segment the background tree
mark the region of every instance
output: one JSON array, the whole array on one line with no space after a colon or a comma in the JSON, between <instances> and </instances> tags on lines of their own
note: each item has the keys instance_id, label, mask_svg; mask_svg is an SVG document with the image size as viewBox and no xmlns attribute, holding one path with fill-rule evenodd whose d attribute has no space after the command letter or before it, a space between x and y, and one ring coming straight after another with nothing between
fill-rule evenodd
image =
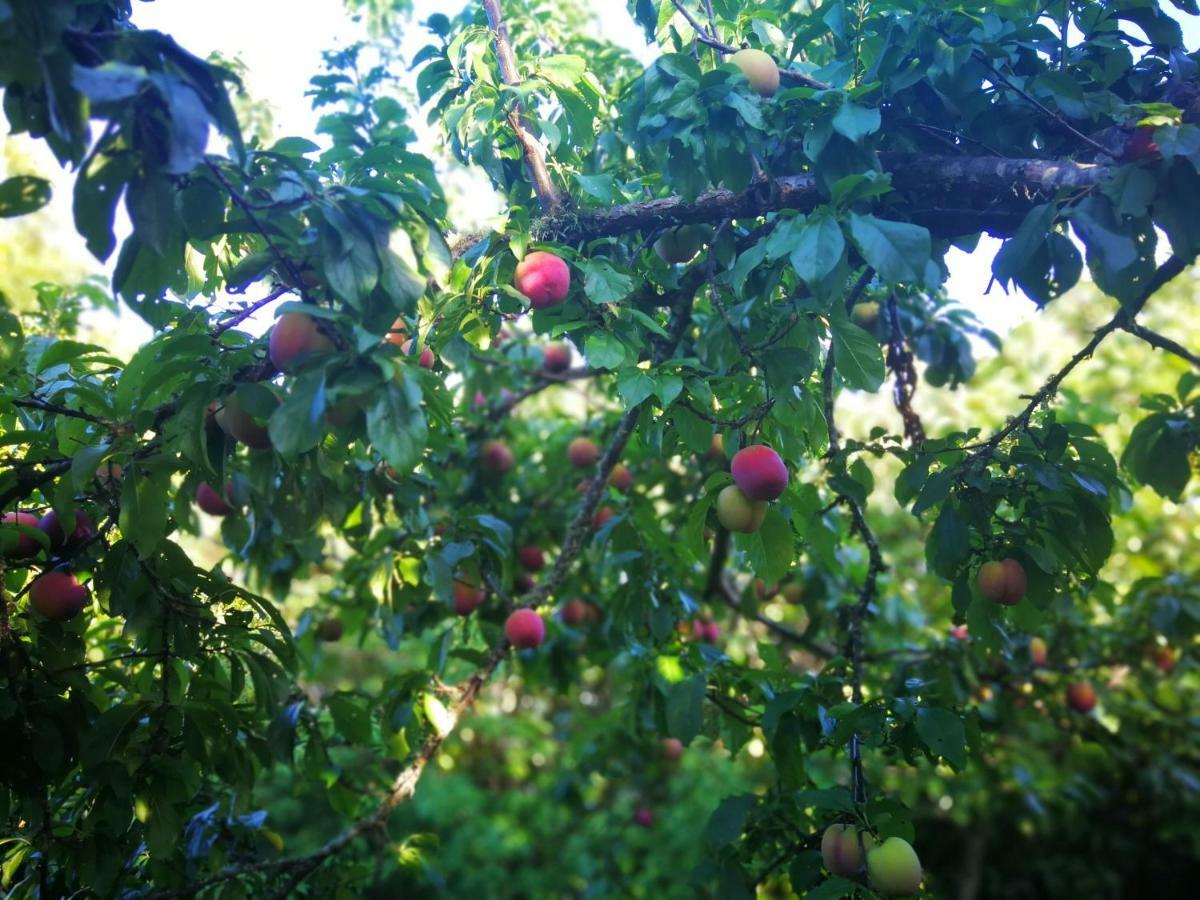
<instances>
[{"instance_id":1,"label":"background tree","mask_svg":"<svg viewBox=\"0 0 1200 900\"><path fill-rule=\"evenodd\" d=\"M4 597L0 609L4 885L16 896L255 896L396 894L841 897L925 892L947 896L1182 894L1197 874L1194 638L1198 621L1193 473L1200 380L1190 313L1200 141L1195 64L1164 4L1075 1L1061 5L636 1L629 10L662 53L648 68L598 39L583 5L488 0L429 18L412 103L401 85L396 29L413 27L407 4L349 3L370 19L373 41L332 53L312 84L320 135L272 140L229 68L194 57L170 36L133 28L126 0L0 0L0 74L6 119L75 170L74 226L154 337L127 360L79 337L80 313L101 294L44 285L0 321ZM978 372L974 349L998 340L944 292L949 248L974 248L981 232L1006 239L992 272L1046 307L1048 320ZM455 233L435 162L413 151L415 106L443 132L445 155L484 173L506 201L503 225L488 233ZM0 181L0 215L15 219L51 202L47 181L21 173ZM244 324L267 307L279 316L268 338ZM1050 327L1077 349L1046 359ZM1087 265L1094 284L1063 300Z\"/></svg>"}]
</instances>

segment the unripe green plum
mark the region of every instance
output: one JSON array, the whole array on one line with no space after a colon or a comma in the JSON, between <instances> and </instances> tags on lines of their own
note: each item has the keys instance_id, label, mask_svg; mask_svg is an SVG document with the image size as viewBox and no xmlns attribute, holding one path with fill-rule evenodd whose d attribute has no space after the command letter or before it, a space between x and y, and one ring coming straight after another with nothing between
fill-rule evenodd
<instances>
[{"instance_id":1,"label":"unripe green plum","mask_svg":"<svg viewBox=\"0 0 1200 900\"><path fill-rule=\"evenodd\" d=\"M750 500L737 485L729 485L720 492L717 499L717 514L720 522L728 531L748 534L756 532L762 526L769 504L765 501Z\"/></svg>"},{"instance_id":2,"label":"unripe green plum","mask_svg":"<svg viewBox=\"0 0 1200 900\"><path fill-rule=\"evenodd\" d=\"M703 245L706 235L704 230L696 226L687 225L668 229L654 242L654 250L663 261L669 264L685 264L693 259Z\"/></svg>"},{"instance_id":3,"label":"unripe green plum","mask_svg":"<svg viewBox=\"0 0 1200 900\"><path fill-rule=\"evenodd\" d=\"M754 91L764 97L771 97L778 91L780 84L780 74L777 64L767 53L757 49L749 48L736 51L728 61L740 69L749 81Z\"/></svg>"},{"instance_id":4,"label":"unripe green plum","mask_svg":"<svg viewBox=\"0 0 1200 900\"><path fill-rule=\"evenodd\" d=\"M828 827L822 836L821 849L825 868L833 874L845 877L855 877L860 871L863 864L864 852L869 853L878 844L871 834L847 824L835 824Z\"/></svg>"},{"instance_id":5,"label":"unripe green plum","mask_svg":"<svg viewBox=\"0 0 1200 900\"><path fill-rule=\"evenodd\" d=\"M867 857L868 873L871 885L877 892L889 896L905 896L919 892L922 876L922 872L919 860L911 845L900 837L890 837L879 846L869 851Z\"/></svg>"},{"instance_id":6,"label":"unripe green plum","mask_svg":"<svg viewBox=\"0 0 1200 900\"><path fill-rule=\"evenodd\" d=\"M873 301L866 301L855 304L851 311L850 318L854 324L878 337L880 336L880 303Z\"/></svg>"}]
</instances>

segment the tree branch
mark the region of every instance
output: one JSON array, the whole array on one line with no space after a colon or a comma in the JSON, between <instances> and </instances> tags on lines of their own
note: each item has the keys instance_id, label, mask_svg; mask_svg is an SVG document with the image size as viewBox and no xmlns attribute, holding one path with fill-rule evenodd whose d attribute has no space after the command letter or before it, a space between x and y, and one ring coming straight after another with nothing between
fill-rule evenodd
<instances>
[{"instance_id":1,"label":"tree branch","mask_svg":"<svg viewBox=\"0 0 1200 900\"><path fill-rule=\"evenodd\" d=\"M1071 161L985 157L882 155L881 162L897 191L916 201L912 219L938 236L953 237L982 230L998 236L1010 236L1033 207L1055 197L1060 188L1086 189L1097 185L1114 171L1111 167ZM825 196L814 175L784 175L736 193L719 187L703 193L692 203L675 196L593 210L572 210L569 214L545 215L534 227L540 237L571 244L648 229L753 217L783 210L808 212L825 202Z\"/></svg>"},{"instance_id":2,"label":"tree branch","mask_svg":"<svg viewBox=\"0 0 1200 900\"><path fill-rule=\"evenodd\" d=\"M229 330L240 324L259 310L293 290L287 286L280 286L263 298L244 309L230 319L222 323L210 332L210 337L217 338Z\"/></svg>"},{"instance_id":3,"label":"tree branch","mask_svg":"<svg viewBox=\"0 0 1200 900\"><path fill-rule=\"evenodd\" d=\"M1156 348L1175 355L1184 360L1194 367L1200 368L1200 357L1172 339L1158 333L1131 320L1120 327L1124 330Z\"/></svg>"},{"instance_id":4,"label":"tree branch","mask_svg":"<svg viewBox=\"0 0 1200 900\"><path fill-rule=\"evenodd\" d=\"M520 101L514 101L512 109L508 114L508 122L522 148L526 163L530 171L532 186L544 214L552 214L563 208L563 201L549 174L542 148L531 132L531 124ZM493 35L501 76L505 84L515 87L522 83L500 5L500 0L481 0Z\"/></svg>"},{"instance_id":5,"label":"tree branch","mask_svg":"<svg viewBox=\"0 0 1200 900\"><path fill-rule=\"evenodd\" d=\"M976 452L964 462L968 464L984 461L992 455L1001 442L1018 430L1026 428L1034 412L1055 396L1063 381L1080 363L1089 358L1106 338L1116 330L1128 330L1130 326L1135 326L1134 319L1149 298L1168 282L1183 272L1188 264L1178 256L1172 256L1161 265L1147 283L1142 293L1135 302L1119 310L1110 320L1095 331L1088 342L1032 396L1028 404L1002 428L986 441L959 449L970 449Z\"/></svg>"}]
</instances>

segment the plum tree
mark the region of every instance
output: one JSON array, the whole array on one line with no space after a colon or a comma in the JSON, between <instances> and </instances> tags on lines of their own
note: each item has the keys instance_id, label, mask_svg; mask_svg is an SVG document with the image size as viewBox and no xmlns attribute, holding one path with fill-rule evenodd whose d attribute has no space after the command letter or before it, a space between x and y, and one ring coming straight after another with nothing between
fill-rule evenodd
<instances>
[{"instance_id":1,"label":"plum tree","mask_svg":"<svg viewBox=\"0 0 1200 900\"><path fill-rule=\"evenodd\" d=\"M623 464L617 464L613 468L609 476L608 483L617 490L623 493L628 492L632 487L634 480L633 472Z\"/></svg>"},{"instance_id":2,"label":"plum tree","mask_svg":"<svg viewBox=\"0 0 1200 900\"><path fill-rule=\"evenodd\" d=\"M758 531L764 521L769 505L765 500L752 500L736 485L727 485L717 496L717 514L721 525L730 531L749 534Z\"/></svg>"},{"instance_id":3,"label":"plum tree","mask_svg":"<svg viewBox=\"0 0 1200 900\"><path fill-rule=\"evenodd\" d=\"M755 92L764 97L771 97L779 90L781 78L779 68L771 56L761 50L749 48L737 51L730 57L729 62L738 67L747 78Z\"/></svg>"},{"instance_id":4,"label":"plum tree","mask_svg":"<svg viewBox=\"0 0 1200 900\"><path fill-rule=\"evenodd\" d=\"M88 589L78 581L73 573L55 570L39 575L32 583L29 590L30 607L45 619L58 622L70 620L79 614L88 602Z\"/></svg>"},{"instance_id":5,"label":"plum tree","mask_svg":"<svg viewBox=\"0 0 1200 900\"><path fill-rule=\"evenodd\" d=\"M3 555L8 560L23 560L37 555L41 549L41 545L31 532L39 529L40 523L38 517L30 513L20 512L9 512L0 517L0 524L10 527L3 528ZM29 529L28 533L19 529Z\"/></svg>"},{"instance_id":6,"label":"plum tree","mask_svg":"<svg viewBox=\"0 0 1200 900\"><path fill-rule=\"evenodd\" d=\"M580 436L572 440L568 447L568 458L572 466L580 468L589 468L595 465L600 455L600 450L596 443L589 438Z\"/></svg>"},{"instance_id":7,"label":"plum tree","mask_svg":"<svg viewBox=\"0 0 1200 900\"><path fill-rule=\"evenodd\" d=\"M1048 650L1045 642L1041 637L1035 636L1029 640L1029 654L1031 665L1036 668L1045 667L1048 656Z\"/></svg>"},{"instance_id":8,"label":"plum tree","mask_svg":"<svg viewBox=\"0 0 1200 900\"><path fill-rule=\"evenodd\" d=\"M509 447L501 441L493 439L483 443L480 452L480 464L485 470L495 474L504 474L512 470L515 463L515 456Z\"/></svg>"},{"instance_id":9,"label":"plum tree","mask_svg":"<svg viewBox=\"0 0 1200 900\"><path fill-rule=\"evenodd\" d=\"M893 836L888 838L881 844L867 853L867 868L871 886L878 892L887 896L905 896L918 893L923 876L919 860L912 846L901 838Z\"/></svg>"},{"instance_id":10,"label":"plum tree","mask_svg":"<svg viewBox=\"0 0 1200 900\"><path fill-rule=\"evenodd\" d=\"M740 450L732 459L731 470L735 483L749 499L759 501L772 501L778 499L786 489L789 478L787 468L776 451L764 445L753 445Z\"/></svg>"},{"instance_id":11,"label":"plum tree","mask_svg":"<svg viewBox=\"0 0 1200 900\"><path fill-rule=\"evenodd\" d=\"M1027 579L1024 568L1020 562L1014 559L1007 558L999 561L990 561L983 564L977 574L977 584L980 592L984 598L1006 606L1011 606L1020 602L1027 590Z\"/></svg>"},{"instance_id":12,"label":"plum tree","mask_svg":"<svg viewBox=\"0 0 1200 900\"><path fill-rule=\"evenodd\" d=\"M52 551L59 552L66 550L73 550L79 547L96 533L95 525L89 516L81 510L76 509L74 513L75 526L69 535L65 532L55 511L51 508L40 520L38 524L39 529L47 535Z\"/></svg>"},{"instance_id":13,"label":"plum tree","mask_svg":"<svg viewBox=\"0 0 1200 900\"><path fill-rule=\"evenodd\" d=\"M873 836L868 832L859 829L852 825L837 823L828 827L823 834L821 842L822 859L826 869L832 873L844 877L856 877L862 870L865 857L877 844Z\"/></svg>"},{"instance_id":14,"label":"plum tree","mask_svg":"<svg viewBox=\"0 0 1200 900\"><path fill-rule=\"evenodd\" d=\"M570 287L570 269L560 257L546 251L535 251L528 254L517 264L514 277L516 289L530 299L533 308L539 310L551 308L561 304L567 297Z\"/></svg>"},{"instance_id":15,"label":"plum tree","mask_svg":"<svg viewBox=\"0 0 1200 900\"><path fill-rule=\"evenodd\" d=\"M330 352L335 349L332 341L318 327L318 321L313 317L303 312L289 312L281 315L271 330L268 344L270 361L282 371L290 371L296 364L305 362L311 356Z\"/></svg>"},{"instance_id":16,"label":"plum tree","mask_svg":"<svg viewBox=\"0 0 1200 900\"><path fill-rule=\"evenodd\" d=\"M658 237L654 244L655 253L667 264L686 264L696 257L705 242L706 234L702 228L695 226L679 226L681 227L667 229Z\"/></svg>"},{"instance_id":17,"label":"plum tree","mask_svg":"<svg viewBox=\"0 0 1200 900\"><path fill-rule=\"evenodd\" d=\"M207 482L202 482L196 487L195 498L196 502L202 511L213 516L223 517L233 513L234 507L226 500L230 495L230 484L226 484L223 496Z\"/></svg>"},{"instance_id":18,"label":"plum tree","mask_svg":"<svg viewBox=\"0 0 1200 900\"><path fill-rule=\"evenodd\" d=\"M1066 698L1070 707L1077 712L1085 714L1090 713L1095 707L1097 700L1095 689L1089 681L1077 681L1068 684L1066 690Z\"/></svg>"},{"instance_id":19,"label":"plum tree","mask_svg":"<svg viewBox=\"0 0 1200 900\"><path fill-rule=\"evenodd\" d=\"M526 570L530 572L537 572L542 570L545 566L546 561L544 552L541 547L534 545L527 545L520 548L518 552L518 560L521 566Z\"/></svg>"},{"instance_id":20,"label":"plum tree","mask_svg":"<svg viewBox=\"0 0 1200 900\"><path fill-rule=\"evenodd\" d=\"M565 342L552 342L545 347L543 353L543 370L553 374L559 374L568 370L571 364L571 349Z\"/></svg>"},{"instance_id":21,"label":"plum tree","mask_svg":"<svg viewBox=\"0 0 1200 900\"><path fill-rule=\"evenodd\" d=\"M1190 2L946 4L671 0L423 3L341 0L354 42L331 47L309 88L318 135L290 134L261 114L252 51L244 80L223 61L255 46L187 49L192 38L137 27L214 14L108 0L0 0L0 113L13 136L0 155L0 581L0 822L0 875L14 895L177 896L828 896L916 889L921 867L858 829L922 844L931 895L1187 896L1192 849L1170 826L1198 818L1186 710L1196 707L1196 454L1200 430L1192 266L1200 250L1200 80ZM25 516L79 508L104 532L57 546ZM1105 725L1068 719L1067 685L1107 684ZM95 275L78 284L57 250L78 245ZM957 278L969 253L995 280ZM1009 329L1026 297L1037 327ZM661 833L623 829L640 809ZM530 567L521 550L537 544L553 557ZM56 626L82 596L89 614ZM269 37L293 48L284 18Z\"/></svg>"},{"instance_id":22,"label":"plum tree","mask_svg":"<svg viewBox=\"0 0 1200 900\"><path fill-rule=\"evenodd\" d=\"M510 644L519 649L532 649L540 646L545 637L545 622L536 611L530 608L521 608L512 612L505 621L504 632L506 638Z\"/></svg>"},{"instance_id":23,"label":"plum tree","mask_svg":"<svg viewBox=\"0 0 1200 900\"><path fill-rule=\"evenodd\" d=\"M455 613L460 616L469 616L486 600L487 594L476 582L461 578L454 581L454 605Z\"/></svg>"}]
</instances>

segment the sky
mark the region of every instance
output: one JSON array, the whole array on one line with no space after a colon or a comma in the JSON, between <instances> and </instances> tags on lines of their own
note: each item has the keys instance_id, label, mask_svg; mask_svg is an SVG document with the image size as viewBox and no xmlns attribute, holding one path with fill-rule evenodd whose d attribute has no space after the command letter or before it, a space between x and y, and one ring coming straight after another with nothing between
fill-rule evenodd
<instances>
[{"instance_id":1,"label":"sky","mask_svg":"<svg viewBox=\"0 0 1200 900\"><path fill-rule=\"evenodd\" d=\"M247 89L254 98L268 102L273 109L277 136L295 134L312 136L317 118L304 95L311 76L320 70L322 51L362 38L363 27L349 18L339 0L159 0L135 5L134 22L141 27L160 29L177 37L186 48L203 57L214 51L241 59L246 66ZM996 285L989 289L991 260L1000 242L985 236L974 255L953 251L948 258L952 275L947 287L951 296L968 305L987 326L1003 334L1037 314L1035 306L1020 294L1007 295ZM606 0L599 15L605 36L626 47L647 62L652 56L652 49L646 47L641 30L632 22L621 1ZM443 0L416 0L417 23L434 11L446 12L462 8L462 3ZM1179 13L1189 48L1200 44L1200 21ZM426 42L425 30L415 25L403 39L405 53L412 54ZM490 194L485 182L467 194L479 203ZM422 136L423 151L431 152L436 138L428 129ZM497 207L490 199L481 212L492 215ZM424 117L417 116L412 124L420 125Z\"/></svg>"}]
</instances>

